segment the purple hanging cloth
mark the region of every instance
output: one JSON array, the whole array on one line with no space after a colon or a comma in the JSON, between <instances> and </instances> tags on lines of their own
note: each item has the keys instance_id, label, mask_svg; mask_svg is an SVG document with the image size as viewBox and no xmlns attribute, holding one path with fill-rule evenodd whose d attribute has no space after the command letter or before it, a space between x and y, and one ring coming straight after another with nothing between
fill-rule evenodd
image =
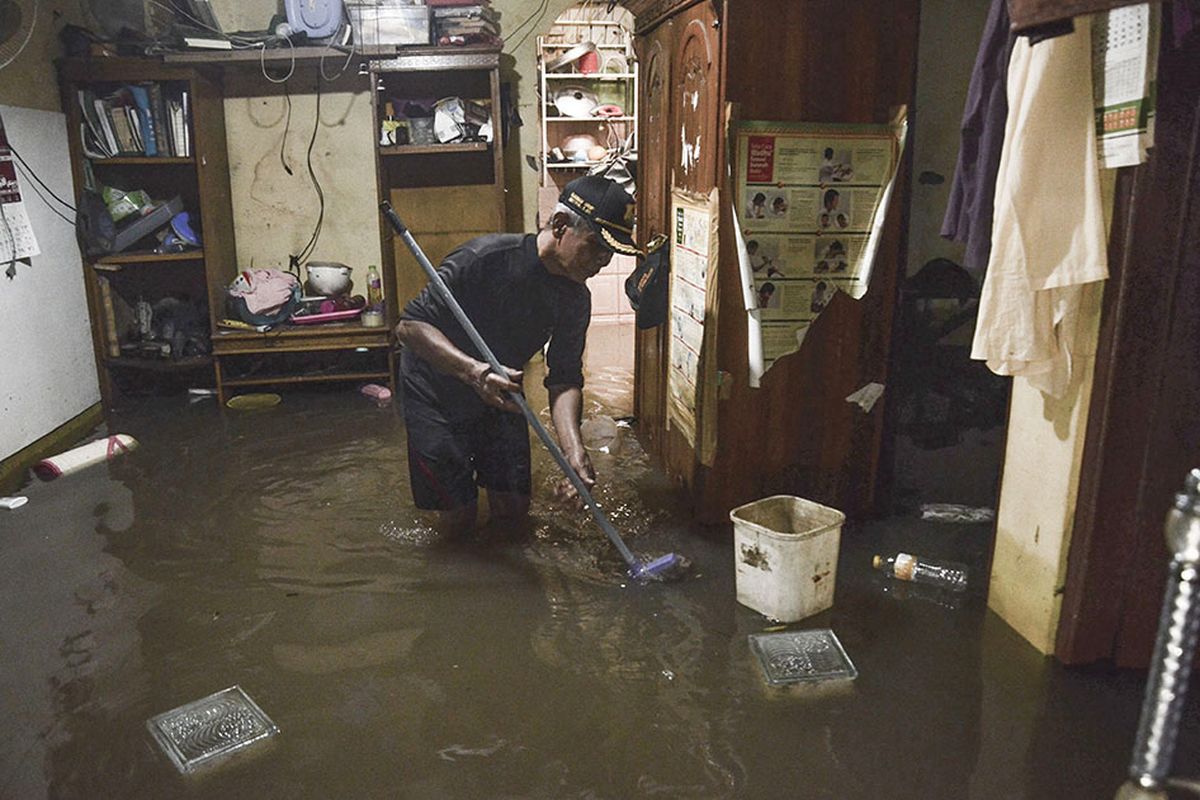
<instances>
[{"instance_id":1,"label":"purple hanging cloth","mask_svg":"<svg viewBox=\"0 0 1200 800\"><path fill-rule=\"evenodd\" d=\"M991 248L993 200L1008 110L1006 88L1008 64L1015 37L1011 30L1006 0L993 0L970 81L961 129L961 143L949 200L941 231L943 237L965 244L964 266L978 274L986 269Z\"/></svg>"}]
</instances>

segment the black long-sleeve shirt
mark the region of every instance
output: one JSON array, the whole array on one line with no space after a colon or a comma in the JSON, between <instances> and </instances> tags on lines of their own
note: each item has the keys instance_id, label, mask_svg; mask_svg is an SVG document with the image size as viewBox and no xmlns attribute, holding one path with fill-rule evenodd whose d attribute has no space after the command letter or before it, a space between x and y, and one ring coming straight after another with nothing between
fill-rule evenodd
<instances>
[{"instance_id":1,"label":"black long-sleeve shirt","mask_svg":"<svg viewBox=\"0 0 1200 800\"><path fill-rule=\"evenodd\" d=\"M549 273L537 255L536 235L496 234L473 239L446 256L438 272L501 364L520 370L548 341L546 385L583 386L582 357L592 308L588 287ZM471 387L434 369L428 362L406 349L402 354L401 363L406 397L414 396L441 409L449 418L468 419L481 413L485 405ZM439 294L429 285L405 307L401 318L431 324L445 334L455 346L473 358L484 360Z\"/></svg>"}]
</instances>

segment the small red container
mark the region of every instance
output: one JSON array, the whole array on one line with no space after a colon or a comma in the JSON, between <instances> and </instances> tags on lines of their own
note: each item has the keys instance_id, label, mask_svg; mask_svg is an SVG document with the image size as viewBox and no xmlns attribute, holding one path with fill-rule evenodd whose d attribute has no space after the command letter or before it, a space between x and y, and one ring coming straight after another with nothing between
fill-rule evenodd
<instances>
[{"instance_id":1,"label":"small red container","mask_svg":"<svg viewBox=\"0 0 1200 800\"><path fill-rule=\"evenodd\" d=\"M598 52L594 50L590 50L581 57L578 61L578 71L583 74L593 74L599 71L599 56Z\"/></svg>"}]
</instances>

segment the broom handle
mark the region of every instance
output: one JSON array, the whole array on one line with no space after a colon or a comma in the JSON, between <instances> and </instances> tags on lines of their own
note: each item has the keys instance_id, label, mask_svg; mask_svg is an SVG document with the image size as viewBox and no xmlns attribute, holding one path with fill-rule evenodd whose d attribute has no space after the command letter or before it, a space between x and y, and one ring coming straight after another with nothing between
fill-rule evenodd
<instances>
[{"instance_id":1,"label":"broom handle","mask_svg":"<svg viewBox=\"0 0 1200 800\"><path fill-rule=\"evenodd\" d=\"M554 440L528 405L523 395L517 392L510 392L509 397L519 405L525 417L588 508L596 522L614 545L634 573L641 574L642 564L626 545ZM381 210L396 232L403 240L427 275L430 281L478 350L493 370L502 377L507 377L508 373L478 332L408 229L388 201L380 203Z\"/></svg>"}]
</instances>

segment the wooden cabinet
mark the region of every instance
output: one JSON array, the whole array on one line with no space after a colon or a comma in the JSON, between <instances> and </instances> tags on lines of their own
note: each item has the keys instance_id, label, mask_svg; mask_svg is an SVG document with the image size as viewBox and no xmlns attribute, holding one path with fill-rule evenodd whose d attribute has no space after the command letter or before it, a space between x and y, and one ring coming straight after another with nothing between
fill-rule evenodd
<instances>
[{"instance_id":1,"label":"wooden cabinet","mask_svg":"<svg viewBox=\"0 0 1200 800\"><path fill-rule=\"evenodd\" d=\"M668 426L665 416L668 345L666 328L639 333L637 348L637 414L652 451L669 472L691 490L699 519L722 523L733 506L773 493L789 493L826 503L854 515L871 511L882 432L882 406L868 416L844 398L869 382L887 383L891 328L898 283L904 272L902 223L905 203L894 202L887 215L870 290L861 301L839 295L809 331L800 351L784 358L767 373L760 389L749 388L746 324L727 191L726 107L732 103L740 119L846 123L886 123L894 106L911 103L914 87L919 3L915 0L870 0L852 5L830 0L799 3L788 0L630 0L625 5L637 16L635 47L642 66L638 224L640 241L667 230L672 187L705 194L716 186L722 194L716 319L707 322L715 327L716 369L720 371L720 401L699 413L716 415L717 443L713 466L703 467L682 435ZM902 164L893 197L907 198L907 164Z\"/></svg>"},{"instance_id":2,"label":"wooden cabinet","mask_svg":"<svg viewBox=\"0 0 1200 800\"><path fill-rule=\"evenodd\" d=\"M213 381L213 359L208 339L218 317L224 287L236 273L223 106L219 77L209 71L146 60L61 60L59 68L77 203L83 199L85 188L111 187L129 192L142 189L156 202L178 197L202 236L202 247L181 252L156 252L159 243L153 233L116 254L84 256L83 269L103 405L111 409L117 389L139 388L169 376L181 377L190 372L205 386ZM126 92L131 85L180 101L183 128L172 128L178 147L165 146L171 137L158 130L153 155L147 155L149 131L141 131L141 142L132 147L117 141L116 156L98 150L87 131L95 125L129 124L129 118L113 116L102 123L92 101ZM186 320L189 335L183 340L165 327ZM175 306L174 320L146 319L147 312L164 318L169 306ZM162 114L151 110L149 126L164 122ZM142 317L141 336L135 331L139 309Z\"/></svg>"},{"instance_id":3,"label":"wooden cabinet","mask_svg":"<svg viewBox=\"0 0 1200 800\"><path fill-rule=\"evenodd\" d=\"M452 250L473 237L505 231L505 197L503 156L504 122L500 91L498 50L474 48L420 48L389 58L370 61L370 71L376 95L376 135L380 132L387 102L400 114L409 101L426 107L443 98L458 97L485 107L490 116L492 133L490 141L425 142L377 146L377 169L379 198L390 202L435 266ZM400 238L385 224L381 230L381 249L386 275L394 276L388 289L390 325L401 308L425 286L428 278Z\"/></svg>"}]
</instances>

